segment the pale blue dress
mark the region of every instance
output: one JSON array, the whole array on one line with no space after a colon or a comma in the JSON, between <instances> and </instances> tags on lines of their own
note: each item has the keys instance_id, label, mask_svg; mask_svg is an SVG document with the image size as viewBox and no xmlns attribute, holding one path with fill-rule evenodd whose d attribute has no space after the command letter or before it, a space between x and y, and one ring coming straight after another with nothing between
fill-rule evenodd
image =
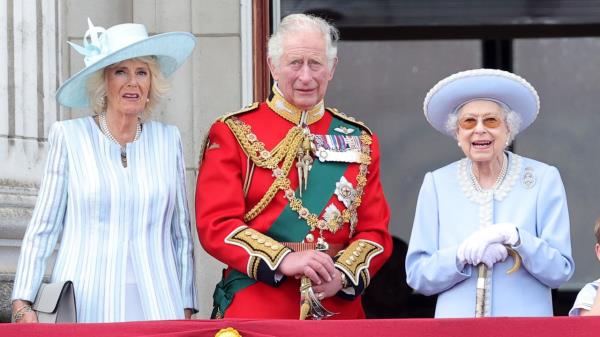
<instances>
[{"instance_id":1,"label":"pale blue dress","mask_svg":"<svg viewBox=\"0 0 600 337\"><path fill-rule=\"evenodd\" d=\"M551 293L551 288L557 288L571 277L574 271L574 263L571 256L570 227L565 191L558 170L552 166L508 152L509 162L506 176L496 190L480 190L470 174L470 161L466 158L426 174L419 195L413 227L406 259L407 283L418 292L427 295L438 294L435 317L475 317L477 267L468 265L460 271L457 266L456 255L458 247L468 236L481 227L509 221L518 227L521 243L515 248L523 260L523 266L512 275L506 275L506 271L514 264L510 257L494 266L488 278L488 291L491 295L485 305L487 316L553 316Z\"/></svg>"},{"instance_id":2,"label":"pale blue dress","mask_svg":"<svg viewBox=\"0 0 600 337\"><path fill-rule=\"evenodd\" d=\"M50 129L48 159L34 212L22 243L21 253L16 273L12 298L33 301L42 280L47 260L61 237L60 245L51 281L72 280L74 285L79 322L114 322L136 318L126 313L140 312L139 319L184 319L184 308L197 308L194 280L193 241L185 187L185 168L180 136L176 127L152 121L145 122L139 139L126 145L128 167L122 167L119 145L109 140L100 130L91 116L54 123Z\"/></svg>"}]
</instances>

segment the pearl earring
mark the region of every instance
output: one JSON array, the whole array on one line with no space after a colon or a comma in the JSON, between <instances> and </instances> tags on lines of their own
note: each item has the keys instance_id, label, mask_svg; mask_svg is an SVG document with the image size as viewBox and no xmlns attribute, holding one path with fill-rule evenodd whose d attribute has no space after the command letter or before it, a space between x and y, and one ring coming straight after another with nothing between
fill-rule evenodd
<instances>
[{"instance_id":1,"label":"pearl earring","mask_svg":"<svg viewBox=\"0 0 600 337\"><path fill-rule=\"evenodd\" d=\"M461 147L461 143L459 142L457 142L458 147Z\"/></svg>"},{"instance_id":2,"label":"pearl earring","mask_svg":"<svg viewBox=\"0 0 600 337\"><path fill-rule=\"evenodd\" d=\"M106 107L106 103L107 105L106 101L107 99L106 95L105 95L98 97L97 102L98 100L98 105L102 106L104 110Z\"/></svg>"}]
</instances>

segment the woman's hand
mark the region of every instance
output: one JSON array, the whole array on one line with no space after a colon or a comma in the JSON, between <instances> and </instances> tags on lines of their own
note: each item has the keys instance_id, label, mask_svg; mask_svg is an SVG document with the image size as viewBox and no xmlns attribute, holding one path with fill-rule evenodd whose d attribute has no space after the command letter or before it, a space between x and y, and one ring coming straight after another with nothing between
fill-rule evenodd
<instances>
[{"instance_id":1,"label":"woman's hand","mask_svg":"<svg viewBox=\"0 0 600 337\"><path fill-rule=\"evenodd\" d=\"M519 233L515 226L509 223L501 223L492 225L479 229L469 236L459 247L457 253L457 258L460 263L476 265L482 262L485 254L488 261L490 257L491 252L486 253L486 250L493 244L507 244L513 246L519 242ZM494 250L501 250L500 247ZM503 259L507 257L504 255Z\"/></svg>"},{"instance_id":2,"label":"woman's hand","mask_svg":"<svg viewBox=\"0 0 600 337\"><path fill-rule=\"evenodd\" d=\"M335 269L333 261L330 256L324 253L313 250L306 250L308 251L294 252L286 255L280 264L278 270L281 273L287 276L293 276L297 278L302 276L306 276L312 281L313 285L319 285L323 283L330 282L334 279L335 275L338 271Z\"/></svg>"},{"instance_id":3,"label":"woman's hand","mask_svg":"<svg viewBox=\"0 0 600 337\"><path fill-rule=\"evenodd\" d=\"M17 299L12 302L12 311L13 317L16 317L15 322L18 323L38 323L37 315L31 308L31 303L27 301L19 300Z\"/></svg>"},{"instance_id":4,"label":"woman's hand","mask_svg":"<svg viewBox=\"0 0 600 337\"><path fill-rule=\"evenodd\" d=\"M493 265L506 259L508 255L508 252L506 248L503 244L493 243L488 246L484 251L480 261L478 261L473 265L476 265L480 263L484 263L488 268L492 268Z\"/></svg>"}]
</instances>

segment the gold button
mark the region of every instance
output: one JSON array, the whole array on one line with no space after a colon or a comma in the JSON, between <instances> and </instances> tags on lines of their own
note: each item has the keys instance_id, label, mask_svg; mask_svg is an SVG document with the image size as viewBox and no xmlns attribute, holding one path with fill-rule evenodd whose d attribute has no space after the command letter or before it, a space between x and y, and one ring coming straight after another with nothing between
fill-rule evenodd
<instances>
[{"instance_id":1,"label":"gold button","mask_svg":"<svg viewBox=\"0 0 600 337\"><path fill-rule=\"evenodd\" d=\"M258 235L254 234L251 236L252 239L257 240L258 239Z\"/></svg>"},{"instance_id":2,"label":"gold button","mask_svg":"<svg viewBox=\"0 0 600 337\"><path fill-rule=\"evenodd\" d=\"M355 251L353 253L354 256L358 257L360 255L359 252Z\"/></svg>"},{"instance_id":3,"label":"gold button","mask_svg":"<svg viewBox=\"0 0 600 337\"><path fill-rule=\"evenodd\" d=\"M261 238L259 240L258 238L258 243L262 244L265 243L265 239Z\"/></svg>"},{"instance_id":4,"label":"gold button","mask_svg":"<svg viewBox=\"0 0 600 337\"><path fill-rule=\"evenodd\" d=\"M275 244L273 245L272 245L271 249L274 251L278 250L280 248L279 245Z\"/></svg>"},{"instance_id":5,"label":"gold button","mask_svg":"<svg viewBox=\"0 0 600 337\"><path fill-rule=\"evenodd\" d=\"M351 265L352 263L353 262L349 259L348 259L345 261L347 265Z\"/></svg>"},{"instance_id":6,"label":"gold button","mask_svg":"<svg viewBox=\"0 0 600 337\"><path fill-rule=\"evenodd\" d=\"M268 240L265 244L266 247L270 247L272 244L273 243L269 241Z\"/></svg>"},{"instance_id":7,"label":"gold button","mask_svg":"<svg viewBox=\"0 0 600 337\"><path fill-rule=\"evenodd\" d=\"M310 233L306 235L305 240L307 242L314 242L314 235L311 233Z\"/></svg>"},{"instance_id":8,"label":"gold button","mask_svg":"<svg viewBox=\"0 0 600 337\"><path fill-rule=\"evenodd\" d=\"M247 230L243 233L247 236L253 235L252 234L251 230Z\"/></svg>"},{"instance_id":9,"label":"gold button","mask_svg":"<svg viewBox=\"0 0 600 337\"><path fill-rule=\"evenodd\" d=\"M363 242L359 242L359 246L361 247L365 247L367 245Z\"/></svg>"}]
</instances>

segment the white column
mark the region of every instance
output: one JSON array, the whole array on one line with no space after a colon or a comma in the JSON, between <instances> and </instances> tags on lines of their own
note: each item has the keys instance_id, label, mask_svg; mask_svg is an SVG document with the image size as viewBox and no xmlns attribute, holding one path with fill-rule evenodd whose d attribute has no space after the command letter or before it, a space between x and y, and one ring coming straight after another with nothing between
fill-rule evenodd
<instances>
[{"instance_id":1,"label":"white column","mask_svg":"<svg viewBox=\"0 0 600 337\"><path fill-rule=\"evenodd\" d=\"M38 42L41 38L37 33L37 22L38 18L37 14L36 1L28 0L23 1L13 1L14 9L13 33L14 39L14 65L15 107L14 116L15 122L14 131L16 136L28 139L33 139L39 136L37 131L38 121L38 113L41 108L39 102L41 98L38 94L39 89L38 82L38 73L43 70L39 69L38 54Z\"/></svg>"},{"instance_id":2,"label":"white column","mask_svg":"<svg viewBox=\"0 0 600 337\"><path fill-rule=\"evenodd\" d=\"M8 136L9 126L8 99L9 95L8 88L9 62L8 64L9 52L12 52L12 46L8 39L9 35L8 20L10 16L8 13L8 0L0 0L0 138L4 139ZM6 146L5 141L0 140L0 159L6 151L5 146Z\"/></svg>"},{"instance_id":3,"label":"white column","mask_svg":"<svg viewBox=\"0 0 600 337\"><path fill-rule=\"evenodd\" d=\"M43 78L42 76L43 102L43 134L47 135L51 124L58 119L59 110L59 106L55 98L55 93L58 88L59 64L59 55L60 51L58 39L59 34L59 30L57 26L58 19L55 14L56 12L56 1L41 1L42 9L42 33L42 51L43 55L42 60Z\"/></svg>"},{"instance_id":4,"label":"white column","mask_svg":"<svg viewBox=\"0 0 600 337\"><path fill-rule=\"evenodd\" d=\"M0 163L0 184L12 183L31 185L39 182L45 158L46 150L44 146L50 124L57 119L57 106L54 100L57 83L56 1L16 0L2 0L0 12L0 38Z\"/></svg>"},{"instance_id":5,"label":"white column","mask_svg":"<svg viewBox=\"0 0 600 337\"><path fill-rule=\"evenodd\" d=\"M0 303L9 303L9 299L12 279L18 258L21 240L31 216L46 159L46 141L49 127L57 118L57 105L54 99L57 86L58 57L57 42L57 6L61 0L0 0L0 257ZM1 305L0 317L7 317L8 307Z\"/></svg>"}]
</instances>

